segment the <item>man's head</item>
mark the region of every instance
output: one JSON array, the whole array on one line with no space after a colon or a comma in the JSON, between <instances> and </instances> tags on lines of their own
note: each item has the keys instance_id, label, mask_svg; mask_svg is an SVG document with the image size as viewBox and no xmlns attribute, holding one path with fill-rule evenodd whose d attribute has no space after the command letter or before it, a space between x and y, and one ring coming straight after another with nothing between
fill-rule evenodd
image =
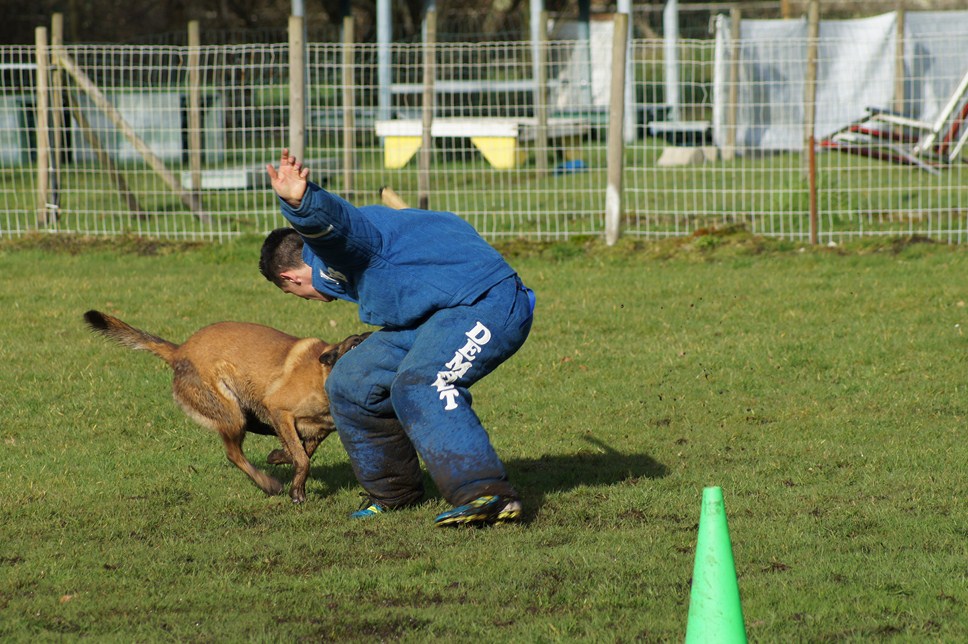
<instances>
[{"instance_id":1,"label":"man's head","mask_svg":"<svg viewBox=\"0 0 968 644\"><path fill-rule=\"evenodd\" d=\"M302 257L303 241L299 234L292 228L279 228L270 232L264 241L261 251L259 267L260 271L265 278L281 288L286 283L281 273L298 268L305 263Z\"/></svg>"},{"instance_id":2,"label":"man's head","mask_svg":"<svg viewBox=\"0 0 968 644\"><path fill-rule=\"evenodd\" d=\"M332 301L333 298L318 291L312 286L312 268L302 259L303 241L299 234L292 228L280 228L269 233L262 246L259 268L263 276L285 292L310 300Z\"/></svg>"}]
</instances>

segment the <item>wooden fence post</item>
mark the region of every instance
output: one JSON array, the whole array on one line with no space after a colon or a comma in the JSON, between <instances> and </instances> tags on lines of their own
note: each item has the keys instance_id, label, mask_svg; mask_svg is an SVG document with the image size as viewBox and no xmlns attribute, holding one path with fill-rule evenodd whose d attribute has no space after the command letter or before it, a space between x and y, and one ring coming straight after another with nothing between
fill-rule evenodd
<instances>
[{"instance_id":1,"label":"wooden fence post","mask_svg":"<svg viewBox=\"0 0 968 644\"><path fill-rule=\"evenodd\" d=\"M290 15L288 25L289 47L289 150L300 162L304 161L305 141L305 58L304 17Z\"/></svg>"},{"instance_id":2,"label":"wooden fence post","mask_svg":"<svg viewBox=\"0 0 968 644\"><path fill-rule=\"evenodd\" d=\"M66 124L64 117L64 81L62 69L55 65L51 65L50 105L51 113L51 137L52 143L50 151L51 173L50 180L51 190L48 198L51 205L49 214L52 221L57 221L60 216L61 194L61 165L64 149ZM63 45L63 13L54 13L51 19L51 49L55 50Z\"/></svg>"},{"instance_id":3,"label":"wooden fence post","mask_svg":"<svg viewBox=\"0 0 968 644\"><path fill-rule=\"evenodd\" d=\"M429 206L430 180L430 168L433 149L432 138L432 129L434 116L435 100L436 50L436 12L431 10L426 13L426 32L424 44L422 127L422 146L420 151L418 173L418 207L426 210Z\"/></svg>"},{"instance_id":4,"label":"wooden fence post","mask_svg":"<svg viewBox=\"0 0 968 644\"><path fill-rule=\"evenodd\" d=\"M36 90L36 116L35 121L37 177L36 196L37 227L47 226L48 221L49 183L50 179L49 168L49 102L48 84L49 62L48 36L46 27L36 27L35 32Z\"/></svg>"},{"instance_id":5,"label":"wooden fence post","mask_svg":"<svg viewBox=\"0 0 968 644\"><path fill-rule=\"evenodd\" d=\"M625 83L628 29L628 14L616 13L614 19L614 31L612 47L612 60L609 117L608 121L606 211L606 243L610 246L617 242L621 233L621 221L623 206L624 138Z\"/></svg>"},{"instance_id":6,"label":"wooden fence post","mask_svg":"<svg viewBox=\"0 0 968 644\"><path fill-rule=\"evenodd\" d=\"M548 133L547 110L547 60L548 56L547 47L548 43L547 30L547 12L542 11L539 18L540 24L536 31L537 35L537 43L533 55L537 57L534 66L537 76L535 80L536 84L533 95L536 121L535 156L538 175L547 175L548 167Z\"/></svg>"},{"instance_id":7,"label":"wooden fence post","mask_svg":"<svg viewBox=\"0 0 968 644\"><path fill-rule=\"evenodd\" d=\"M200 30L198 20L188 22L188 82L189 86L188 99L188 137L191 183L191 197L196 209L201 209L202 159L202 137L200 59Z\"/></svg>"},{"instance_id":8,"label":"wooden fence post","mask_svg":"<svg viewBox=\"0 0 968 644\"><path fill-rule=\"evenodd\" d=\"M817 58L819 29L819 0L810 0L808 7L808 46L805 84L804 127L804 146L806 150L806 171L808 179L809 203L809 228L810 244L818 244L818 213L816 177L815 123L816 117L817 68L818 64Z\"/></svg>"},{"instance_id":9,"label":"wooden fence post","mask_svg":"<svg viewBox=\"0 0 968 644\"><path fill-rule=\"evenodd\" d=\"M897 0L896 18L897 24L896 29L895 68L894 81L895 85L894 94L894 110L899 114L905 115L907 107L905 93L905 77L904 64L906 13L905 4L904 0Z\"/></svg>"},{"instance_id":10,"label":"wooden fence post","mask_svg":"<svg viewBox=\"0 0 968 644\"><path fill-rule=\"evenodd\" d=\"M354 44L355 37L354 30L355 23L353 16L346 16L343 21L342 80L343 122L342 126L343 138L343 197L352 201L351 195L354 189L353 175L356 169L355 148L356 137L355 130L355 84L354 63L355 59Z\"/></svg>"}]
</instances>

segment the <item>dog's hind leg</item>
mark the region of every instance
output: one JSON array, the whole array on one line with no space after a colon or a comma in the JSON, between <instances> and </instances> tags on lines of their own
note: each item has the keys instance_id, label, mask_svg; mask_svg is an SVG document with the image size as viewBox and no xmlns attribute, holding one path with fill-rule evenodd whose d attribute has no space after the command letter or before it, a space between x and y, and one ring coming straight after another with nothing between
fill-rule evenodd
<instances>
[{"instance_id":1,"label":"dog's hind leg","mask_svg":"<svg viewBox=\"0 0 968 644\"><path fill-rule=\"evenodd\" d=\"M222 438L228 459L249 476L252 481L267 494L273 495L280 494L283 490L283 484L254 467L245 456L242 450L247 418L233 392L226 387L220 387L216 390L209 386L190 360L179 360L172 365L174 370L173 393L175 399L189 417L204 427L216 431Z\"/></svg>"},{"instance_id":2,"label":"dog's hind leg","mask_svg":"<svg viewBox=\"0 0 968 644\"><path fill-rule=\"evenodd\" d=\"M228 459L240 469L247 474L254 483L268 495L277 495L283 492L283 486L279 481L263 472L252 465L245 456L242 450L242 441L245 433L241 431L220 431Z\"/></svg>"}]
</instances>

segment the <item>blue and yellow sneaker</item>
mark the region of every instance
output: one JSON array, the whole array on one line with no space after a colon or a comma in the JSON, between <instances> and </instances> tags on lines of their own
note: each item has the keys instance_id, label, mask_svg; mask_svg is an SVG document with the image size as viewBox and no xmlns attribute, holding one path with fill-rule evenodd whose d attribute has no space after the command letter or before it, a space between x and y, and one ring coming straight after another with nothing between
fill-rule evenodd
<instances>
[{"instance_id":1,"label":"blue and yellow sneaker","mask_svg":"<svg viewBox=\"0 0 968 644\"><path fill-rule=\"evenodd\" d=\"M479 497L469 503L442 513L435 518L434 522L436 526L444 527L455 526L478 526L495 525L520 520L522 509L520 501L515 497L497 496L492 495Z\"/></svg>"},{"instance_id":2,"label":"blue and yellow sneaker","mask_svg":"<svg viewBox=\"0 0 968 644\"><path fill-rule=\"evenodd\" d=\"M360 519L369 518L373 516L387 512L391 509L374 500L369 498L366 498L358 511L357 511L349 515L351 519Z\"/></svg>"}]
</instances>

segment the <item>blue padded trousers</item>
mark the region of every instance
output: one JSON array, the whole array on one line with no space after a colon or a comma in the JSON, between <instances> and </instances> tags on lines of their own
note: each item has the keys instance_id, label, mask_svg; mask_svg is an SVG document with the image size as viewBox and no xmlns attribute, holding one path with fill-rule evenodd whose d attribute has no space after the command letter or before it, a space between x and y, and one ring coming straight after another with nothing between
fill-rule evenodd
<instances>
[{"instance_id":1,"label":"blue padded trousers","mask_svg":"<svg viewBox=\"0 0 968 644\"><path fill-rule=\"evenodd\" d=\"M497 284L473 304L439 310L416 328L381 329L339 359L325 384L337 430L358 480L368 495L391 508L413 504L423 496L423 488L418 455L442 496L455 507L486 494L515 495L502 464L473 408L469 388L515 353L523 344L532 326L533 295L515 275Z\"/></svg>"}]
</instances>

